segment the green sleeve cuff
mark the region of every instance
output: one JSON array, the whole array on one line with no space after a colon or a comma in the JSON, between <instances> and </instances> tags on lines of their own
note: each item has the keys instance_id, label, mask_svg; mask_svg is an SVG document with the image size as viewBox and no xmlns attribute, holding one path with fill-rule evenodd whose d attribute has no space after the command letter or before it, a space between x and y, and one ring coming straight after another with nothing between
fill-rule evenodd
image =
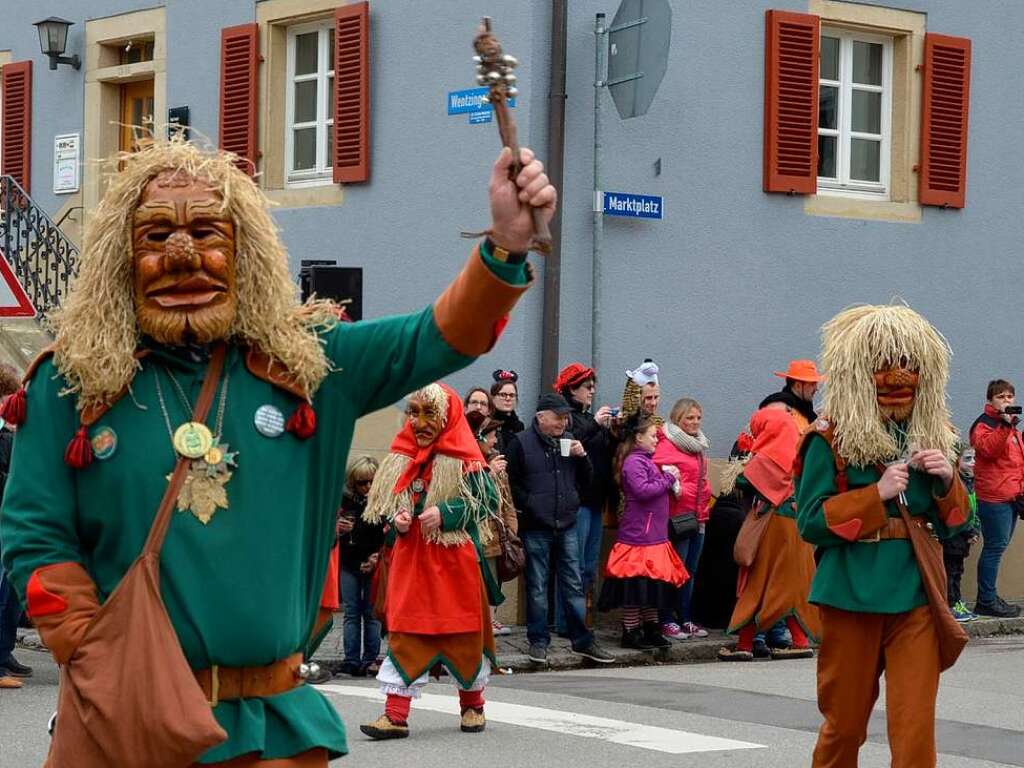
<instances>
[{"instance_id":1,"label":"green sleeve cuff","mask_svg":"<svg viewBox=\"0 0 1024 768\"><path fill-rule=\"evenodd\" d=\"M513 286L522 286L529 284L529 276L527 270L527 262L512 264L495 259L488 246L488 242L485 238L480 245L480 253L485 264L497 278Z\"/></svg>"}]
</instances>

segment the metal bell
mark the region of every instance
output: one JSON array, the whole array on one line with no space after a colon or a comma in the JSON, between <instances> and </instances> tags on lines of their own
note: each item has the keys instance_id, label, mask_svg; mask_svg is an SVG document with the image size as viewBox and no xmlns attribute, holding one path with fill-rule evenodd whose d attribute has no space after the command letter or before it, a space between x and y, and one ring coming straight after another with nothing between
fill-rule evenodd
<instances>
[{"instance_id":1,"label":"metal bell","mask_svg":"<svg viewBox=\"0 0 1024 768\"><path fill-rule=\"evenodd\" d=\"M504 79L509 85L513 84L517 82L517 76L510 72L504 75Z\"/></svg>"},{"instance_id":2,"label":"metal bell","mask_svg":"<svg viewBox=\"0 0 1024 768\"><path fill-rule=\"evenodd\" d=\"M480 55L475 55L472 57L472 61L477 64L478 64L482 63L482 59Z\"/></svg>"},{"instance_id":3,"label":"metal bell","mask_svg":"<svg viewBox=\"0 0 1024 768\"><path fill-rule=\"evenodd\" d=\"M486 76L489 81L495 83L499 82L502 78L502 75L497 71L493 70L488 72Z\"/></svg>"},{"instance_id":4,"label":"metal bell","mask_svg":"<svg viewBox=\"0 0 1024 768\"><path fill-rule=\"evenodd\" d=\"M306 663L301 663L298 669L298 676L302 679L306 679L309 677L311 672L310 665Z\"/></svg>"},{"instance_id":5,"label":"metal bell","mask_svg":"<svg viewBox=\"0 0 1024 768\"><path fill-rule=\"evenodd\" d=\"M487 85L488 81L484 74L478 74L476 77L476 82L482 86Z\"/></svg>"},{"instance_id":6,"label":"metal bell","mask_svg":"<svg viewBox=\"0 0 1024 768\"><path fill-rule=\"evenodd\" d=\"M513 87L506 88L506 92L509 97L513 97L517 96L519 92L517 88Z\"/></svg>"},{"instance_id":7,"label":"metal bell","mask_svg":"<svg viewBox=\"0 0 1024 768\"><path fill-rule=\"evenodd\" d=\"M319 674L321 670L321 668L319 664L315 662L310 662L308 665L310 675L315 676Z\"/></svg>"},{"instance_id":8,"label":"metal bell","mask_svg":"<svg viewBox=\"0 0 1024 768\"><path fill-rule=\"evenodd\" d=\"M514 68L518 65L518 61L515 57L511 55L506 54L502 56L502 61L506 66L510 68Z\"/></svg>"}]
</instances>

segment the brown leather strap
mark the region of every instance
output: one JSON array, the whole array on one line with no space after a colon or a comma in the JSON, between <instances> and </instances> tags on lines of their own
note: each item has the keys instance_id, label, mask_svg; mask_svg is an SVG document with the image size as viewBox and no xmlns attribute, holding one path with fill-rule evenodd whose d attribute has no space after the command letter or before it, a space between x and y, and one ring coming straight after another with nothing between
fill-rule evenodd
<instances>
[{"instance_id":1,"label":"brown leather strap","mask_svg":"<svg viewBox=\"0 0 1024 768\"><path fill-rule=\"evenodd\" d=\"M889 517L885 526L869 536L864 537L857 540L858 543L876 543L880 541L888 540L909 539L909 532L906 524L902 518ZM923 518L911 518L916 519L923 521Z\"/></svg>"},{"instance_id":2,"label":"brown leather strap","mask_svg":"<svg viewBox=\"0 0 1024 768\"><path fill-rule=\"evenodd\" d=\"M159 506L144 547L143 553L159 554L168 528L173 508L189 467L190 460L179 456L167 488ZM199 396L194 407L191 421L204 422L211 407L220 378L226 354L226 345L221 341L213 349Z\"/></svg>"},{"instance_id":3,"label":"brown leather strap","mask_svg":"<svg viewBox=\"0 0 1024 768\"><path fill-rule=\"evenodd\" d=\"M213 707L220 701L234 699L266 697L286 692L302 684L304 680L300 675L300 669L303 659L302 653L296 653L265 666L232 668L215 666L206 669L193 671L207 700Z\"/></svg>"}]
</instances>

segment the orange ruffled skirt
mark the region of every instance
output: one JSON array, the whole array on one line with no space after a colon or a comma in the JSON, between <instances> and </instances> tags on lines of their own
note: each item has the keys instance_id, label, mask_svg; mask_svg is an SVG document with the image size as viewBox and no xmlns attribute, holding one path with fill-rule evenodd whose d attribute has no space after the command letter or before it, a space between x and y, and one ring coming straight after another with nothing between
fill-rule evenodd
<instances>
[{"instance_id":1,"label":"orange ruffled skirt","mask_svg":"<svg viewBox=\"0 0 1024 768\"><path fill-rule=\"evenodd\" d=\"M636 606L670 608L675 604L678 589L688 580L689 574L669 541L651 545L632 545L617 541L609 555L605 570L605 577L598 603L599 610L605 611L624 606Z\"/></svg>"}]
</instances>

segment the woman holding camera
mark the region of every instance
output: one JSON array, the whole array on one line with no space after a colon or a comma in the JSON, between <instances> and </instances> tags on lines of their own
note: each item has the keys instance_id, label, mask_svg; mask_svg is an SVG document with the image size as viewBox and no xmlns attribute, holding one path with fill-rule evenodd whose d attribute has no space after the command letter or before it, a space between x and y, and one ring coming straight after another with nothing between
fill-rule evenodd
<instances>
[{"instance_id":1,"label":"woman holding camera","mask_svg":"<svg viewBox=\"0 0 1024 768\"><path fill-rule=\"evenodd\" d=\"M1012 537L1018 516L1024 508L1024 444L1017 428L1021 408L1015 405L1015 387L1007 381L999 379L990 382L987 389L985 411L970 428L970 441L976 452L975 475L975 490L978 502L978 516L982 530L983 546L977 569L978 593L974 613L1007 619L1021 614L1021 607L1008 604L997 593L997 578L1000 561Z\"/></svg>"}]
</instances>

